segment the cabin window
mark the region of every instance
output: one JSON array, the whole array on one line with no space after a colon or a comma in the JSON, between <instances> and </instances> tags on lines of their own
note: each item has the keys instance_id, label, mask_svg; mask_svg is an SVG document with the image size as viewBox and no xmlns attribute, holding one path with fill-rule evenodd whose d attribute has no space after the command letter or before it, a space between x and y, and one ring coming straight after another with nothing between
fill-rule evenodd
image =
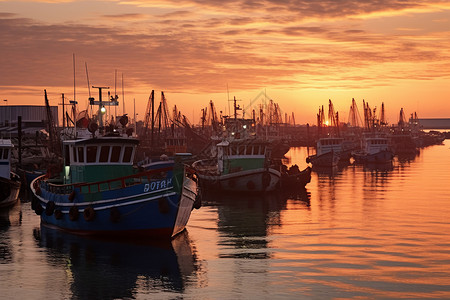
<instances>
[{"instance_id":1,"label":"cabin window","mask_svg":"<svg viewBox=\"0 0 450 300\"><path fill-rule=\"evenodd\" d=\"M110 146L101 146L99 161L100 162L108 162L110 150Z\"/></svg>"},{"instance_id":2,"label":"cabin window","mask_svg":"<svg viewBox=\"0 0 450 300\"><path fill-rule=\"evenodd\" d=\"M76 162L78 161L77 158L76 148L72 146L71 149L72 147L73 153L73 161Z\"/></svg>"},{"instance_id":3,"label":"cabin window","mask_svg":"<svg viewBox=\"0 0 450 300\"><path fill-rule=\"evenodd\" d=\"M3 149L3 159L6 160L8 159L9 151L9 149Z\"/></svg>"},{"instance_id":4,"label":"cabin window","mask_svg":"<svg viewBox=\"0 0 450 300\"><path fill-rule=\"evenodd\" d=\"M120 158L121 148L120 146L114 146L112 147L111 160L109 161L114 162L119 162Z\"/></svg>"},{"instance_id":5,"label":"cabin window","mask_svg":"<svg viewBox=\"0 0 450 300\"><path fill-rule=\"evenodd\" d=\"M131 160L132 155L133 151L133 147L125 147L124 153L123 162L130 162Z\"/></svg>"},{"instance_id":6,"label":"cabin window","mask_svg":"<svg viewBox=\"0 0 450 300\"><path fill-rule=\"evenodd\" d=\"M70 165L70 150L68 145L66 145L65 144L64 149L65 165Z\"/></svg>"},{"instance_id":7,"label":"cabin window","mask_svg":"<svg viewBox=\"0 0 450 300\"><path fill-rule=\"evenodd\" d=\"M235 147L230 147L231 153L231 155L236 155L237 153L237 148Z\"/></svg>"},{"instance_id":8,"label":"cabin window","mask_svg":"<svg viewBox=\"0 0 450 300\"><path fill-rule=\"evenodd\" d=\"M77 147L78 157L78 161L80 162L84 162L84 147Z\"/></svg>"},{"instance_id":9,"label":"cabin window","mask_svg":"<svg viewBox=\"0 0 450 300\"><path fill-rule=\"evenodd\" d=\"M97 146L88 146L87 149L87 162L90 163L96 162L97 154Z\"/></svg>"}]
</instances>

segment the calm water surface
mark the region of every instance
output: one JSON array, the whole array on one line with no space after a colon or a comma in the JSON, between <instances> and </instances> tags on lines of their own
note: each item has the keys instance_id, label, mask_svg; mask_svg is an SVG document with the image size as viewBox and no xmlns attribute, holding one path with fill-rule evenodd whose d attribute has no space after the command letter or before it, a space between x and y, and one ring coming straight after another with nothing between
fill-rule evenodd
<instances>
[{"instance_id":1,"label":"calm water surface","mask_svg":"<svg viewBox=\"0 0 450 300\"><path fill-rule=\"evenodd\" d=\"M186 231L170 243L144 244L95 240L83 238L40 227L39 217L32 212L29 203L24 203L0 215L0 298L5 299L204 299L320 299L343 298L371 299L376 298L450 298L450 139L445 144L424 149L414 158L396 160L393 165L375 168L349 165L332 171L314 172L306 190L286 191L280 194L255 197L244 197L220 195L207 195L200 210L194 210ZM305 167L306 148L293 148L287 155L287 165L298 164L301 168Z\"/></svg>"}]
</instances>

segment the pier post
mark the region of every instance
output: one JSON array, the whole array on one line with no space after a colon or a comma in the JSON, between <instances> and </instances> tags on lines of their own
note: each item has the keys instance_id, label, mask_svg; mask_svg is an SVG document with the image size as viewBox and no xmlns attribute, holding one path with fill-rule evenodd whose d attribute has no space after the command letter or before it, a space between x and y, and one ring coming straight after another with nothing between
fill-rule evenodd
<instances>
[{"instance_id":1,"label":"pier post","mask_svg":"<svg viewBox=\"0 0 450 300\"><path fill-rule=\"evenodd\" d=\"M18 134L18 151L19 167L21 167L22 159L22 125L21 120L22 122L22 117L20 116L18 116L18 128L17 126Z\"/></svg>"}]
</instances>

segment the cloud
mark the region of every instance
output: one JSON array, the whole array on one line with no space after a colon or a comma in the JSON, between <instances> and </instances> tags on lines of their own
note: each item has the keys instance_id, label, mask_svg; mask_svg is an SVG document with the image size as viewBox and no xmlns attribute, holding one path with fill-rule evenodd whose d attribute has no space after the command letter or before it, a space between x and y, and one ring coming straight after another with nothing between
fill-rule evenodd
<instances>
[{"instance_id":1,"label":"cloud","mask_svg":"<svg viewBox=\"0 0 450 300\"><path fill-rule=\"evenodd\" d=\"M136 13L129 13L125 14L109 15L104 15L102 16L103 18L115 21L119 21L132 20L132 21L145 19L149 17L148 16L144 14Z\"/></svg>"},{"instance_id":2,"label":"cloud","mask_svg":"<svg viewBox=\"0 0 450 300\"><path fill-rule=\"evenodd\" d=\"M193 13L187 10L178 10L176 11L175 11L161 15L162 18L181 18L188 17L192 16Z\"/></svg>"},{"instance_id":3,"label":"cloud","mask_svg":"<svg viewBox=\"0 0 450 300\"><path fill-rule=\"evenodd\" d=\"M12 13L0 12L0 18L4 18L4 19L16 17L18 15L14 13Z\"/></svg>"},{"instance_id":4,"label":"cloud","mask_svg":"<svg viewBox=\"0 0 450 300\"><path fill-rule=\"evenodd\" d=\"M389 12L390 13L403 11L420 10L434 11L449 8L448 0L435 0L431 1L425 0L390 0L368 1L344 0L329 1L317 0L233 0L226 1L218 0L160 0L157 5L192 7L208 11L221 12L225 12L240 15L263 13L267 15L274 14L291 14L295 15L299 18L336 18L355 17L363 15L377 14ZM141 6L154 6L155 2L151 0L126 1L126 3Z\"/></svg>"},{"instance_id":5,"label":"cloud","mask_svg":"<svg viewBox=\"0 0 450 300\"><path fill-rule=\"evenodd\" d=\"M211 93L223 91L228 82L236 89L259 89L266 86L290 88L297 87L325 88L330 87L364 88L389 84L398 79L426 79L449 76L450 44L448 31L427 34L401 29L389 35L363 26L363 21L338 21L329 19L393 10L403 10L430 6L430 2L394 1L379 1L375 3L361 3L357 1L337 1L325 4L321 1L227 1L191 1L181 1L177 8L168 8L174 1L159 1L160 9L139 9L139 12L119 13L104 14L101 25L90 25L71 22L59 23L41 22L12 13L0 13L0 64L5 75L0 78L0 86L71 86L73 79L72 54L76 56L77 84L86 86L85 61L88 65L91 84L114 85L114 69L124 73L130 88L142 87ZM134 5L151 3L145 1L135 2ZM312 17L323 20L303 21Z\"/></svg>"}]
</instances>

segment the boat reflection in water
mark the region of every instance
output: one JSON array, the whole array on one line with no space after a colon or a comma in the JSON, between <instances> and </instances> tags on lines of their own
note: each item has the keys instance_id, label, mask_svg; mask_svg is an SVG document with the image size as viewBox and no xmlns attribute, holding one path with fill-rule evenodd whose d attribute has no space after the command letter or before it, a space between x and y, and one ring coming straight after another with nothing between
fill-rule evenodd
<instances>
[{"instance_id":1,"label":"boat reflection in water","mask_svg":"<svg viewBox=\"0 0 450 300\"><path fill-rule=\"evenodd\" d=\"M22 221L22 217L21 204L19 200L12 207L0 209L0 265L4 264L8 264L12 262L14 257L13 244L14 242L9 233L9 229L13 226L20 226Z\"/></svg>"},{"instance_id":2,"label":"boat reflection in water","mask_svg":"<svg viewBox=\"0 0 450 300\"><path fill-rule=\"evenodd\" d=\"M94 239L69 234L53 228L43 226L34 229L34 236L39 247L46 249L48 263L65 267L73 299L112 299L135 298L136 294L141 293L145 294L182 293L186 287L185 278L195 273L195 267L196 255L193 250L188 234L184 231L171 241L161 241L156 244L140 244L122 240L118 241Z\"/></svg>"},{"instance_id":3,"label":"boat reflection in water","mask_svg":"<svg viewBox=\"0 0 450 300\"><path fill-rule=\"evenodd\" d=\"M368 163L363 165L363 170L367 172L375 172L376 174L380 172L387 172L392 171L394 170L394 166L391 160L390 162L380 163Z\"/></svg>"},{"instance_id":4,"label":"boat reflection in water","mask_svg":"<svg viewBox=\"0 0 450 300\"><path fill-rule=\"evenodd\" d=\"M205 206L211 206L217 208L217 228L220 238L220 258L255 259L269 259L271 256L268 237L272 228L282 225L281 218L281 212L287 209L287 201L294 201L308 208L310 207L310 195L304 187L294 189L288 189L279 193L269 193L256 195L252 194L220 193L207 193L202 195L202 204Z\"/></svg>"},{"instance_id":5,"label":"boat reflection in water","mask_svg":"<svg viewBox=\"0 0 450 300\"><path fill-rule=\"evenodd\" d=\"M8 208L4 208L0 209L0 230L2 231L7 230L11 226L16 226L20 225L22 220L21 203L20 201L17 201L14 205Z\"/></svg>"}]
</instances>

